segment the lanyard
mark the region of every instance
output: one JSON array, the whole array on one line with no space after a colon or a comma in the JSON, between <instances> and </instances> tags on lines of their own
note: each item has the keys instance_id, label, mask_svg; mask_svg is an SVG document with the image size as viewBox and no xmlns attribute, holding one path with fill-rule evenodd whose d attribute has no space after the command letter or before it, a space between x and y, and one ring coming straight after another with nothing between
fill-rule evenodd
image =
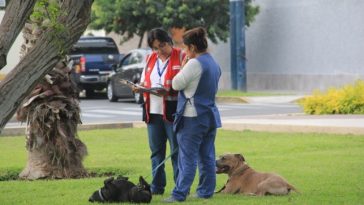
<instances>
[{"instance_id":1,"label":"lanyard","mask_svg":"<svg viewBox=\"0 0 364 205\"><path fill-rule=\"evenodd\" d=\"M159 61L157 58L157 64L158 74L160 78L161 78L161 77L165 70L168 65L169 61L168 59L167 61L161 71L161 69L160 69L159 65Z\"/></svg>"}]
</instances>

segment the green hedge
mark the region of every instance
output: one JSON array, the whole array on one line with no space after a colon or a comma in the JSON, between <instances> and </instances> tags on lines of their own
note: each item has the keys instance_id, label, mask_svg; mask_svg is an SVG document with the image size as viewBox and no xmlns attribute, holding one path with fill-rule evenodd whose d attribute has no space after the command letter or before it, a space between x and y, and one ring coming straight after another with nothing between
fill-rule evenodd
<instances>
[{"instance_id":1,"label":"green hedge","mask_svg":"<svg viewBox=\"0 0 364 205\"><path fill-rule=\"evenodd\" d=\"M341 88L331 88L324 92L318 91L314 91L312 96L306 97L298 102L303 107L305 114L364 114L364 80L358 80L352 85L347 85Z\"/></svg>"}]
</instances>

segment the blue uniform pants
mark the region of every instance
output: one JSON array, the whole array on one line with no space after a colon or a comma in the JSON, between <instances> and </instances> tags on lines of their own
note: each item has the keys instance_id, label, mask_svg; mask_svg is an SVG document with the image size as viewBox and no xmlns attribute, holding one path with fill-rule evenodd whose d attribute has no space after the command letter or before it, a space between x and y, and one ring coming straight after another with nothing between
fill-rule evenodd
<instances>
[{"instance_id":1,"label":"blue uniform pants","mask_svg":"<svg viewBox=\"0 0 364 205\"><path fill-rule=\"evenodd\" d=\"M199 169L199 183L196 192L199 198L208 198L212 197L216 186L215 159L215 145L214 145L216 134L216 128L210 128L199 124L198 117L184 117L182 126L177 133L177 139L179 148L178 157L178 163L179 173L176 185L172 193L172 196L179 201L184 201L186 198L189 192L195 176L197 165Z\"/></svg>"},{"instance_id":2,"label":"blue uniform pants","mask_svg":"<svg viewBox=\"0 0 364 205\"><path fill-rule=\"evenodd\" d=\"M150 120L147 126L148 131L149 143L151 153L152 171L165 159L166 155L166 143L168 138L171 151L171 153L178 148L176 137L173 131L173 123L164 121L162 115L154 114L150 114ZM166 177L165 168L164 164L152 173L153 179L151 185L151 190L153 193L164 194L164 189L166 185ZM171 156L174 175L175 183L178 175L178 166L177 162L178 158L178 154L177 152Z\"/></svg>"}]
</instances>

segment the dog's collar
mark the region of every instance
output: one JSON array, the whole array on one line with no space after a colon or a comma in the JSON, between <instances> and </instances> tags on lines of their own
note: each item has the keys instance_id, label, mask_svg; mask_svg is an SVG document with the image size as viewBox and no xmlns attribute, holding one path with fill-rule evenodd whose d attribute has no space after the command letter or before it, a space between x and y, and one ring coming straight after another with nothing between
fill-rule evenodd
<instances>
[{"instance_id":1,"label":"dog's collar","mask_svg":"<svg viewBox=\"0 0 364 205\"><path fill-rule=\"evenodd\" d=\"M102 194L101 189L98 190L99 197L100 197L102 201L105 201L105 199Z\"/></svg>"},{"instance_id":2,"label":"dog's collar","mask_svg":"<svg viewBox=\"0 0 364 205\"><path fill-rule=\"evenodd\" d=\"M241 168L240 168L233 173L231 174L234 175L240 175L246 171L246 170L250 168L246 163L243 163L247 166L245 166Z\"/></svg>"}]
</instances>

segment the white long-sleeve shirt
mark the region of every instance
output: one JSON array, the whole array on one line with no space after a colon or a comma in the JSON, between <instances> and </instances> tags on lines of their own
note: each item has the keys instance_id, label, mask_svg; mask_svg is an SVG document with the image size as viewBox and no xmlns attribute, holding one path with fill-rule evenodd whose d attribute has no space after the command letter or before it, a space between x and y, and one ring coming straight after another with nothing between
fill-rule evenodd
<instances>
[{"instance_id":1,"label":"white long-sleeve shirt","mask_svg":"<svg viewBox=\"0 0 364 205\"><path fill-rule=\"evenodd\" d=\"M201 77L202 72L202 68L201 65L198 60L193 58L188 61L184 66L182 70L173 78L172 82L172 86L174 90L179 90L177 91L183 90L185 94L186 98L191 98L191 104L187 102L183 116L189 117L193 117L197 116L197 114L196 109L194 105L194 101L193 97L195 93Z\"/></svg>"}]
</instances>

